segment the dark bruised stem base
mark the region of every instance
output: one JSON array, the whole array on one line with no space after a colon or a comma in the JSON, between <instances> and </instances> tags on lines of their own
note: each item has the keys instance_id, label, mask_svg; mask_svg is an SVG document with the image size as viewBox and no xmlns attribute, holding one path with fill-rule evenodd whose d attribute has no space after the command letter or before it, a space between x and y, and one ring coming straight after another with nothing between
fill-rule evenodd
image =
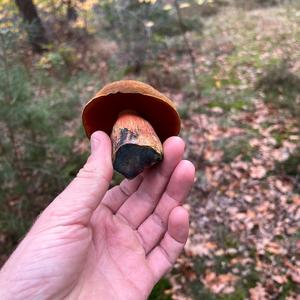
<instances>
[{"instance_id":1,"label":"dark bruised stem base","mask_svg":"<svg viewBox=\"0 0 300 300\"><path fill-rule=\"evenodd\" d=\"M114 169L129 179L132 179L142 172L145 168L149 167L158 162L162 160L162 155L158 153L152 148L148 146L141 146L134 144L125 144L117 151L115 159L113 163Z\"/></svg>"},{"instance_id":2,"label":"dark bruised stem base","mask_svg":"<svg viewBox=\"0 0 300 300\"><path fill-rule=\"evenodd\" d=\"M126 111L121 113L113 128L111 137L113 148L113 166L115 170L125 176L126 178L131 179L135 177L139 174L146 168L150 167L163 159L162 145L159 139L150 123L133 112L131 111Z\"/></svg>"}]
</instances>

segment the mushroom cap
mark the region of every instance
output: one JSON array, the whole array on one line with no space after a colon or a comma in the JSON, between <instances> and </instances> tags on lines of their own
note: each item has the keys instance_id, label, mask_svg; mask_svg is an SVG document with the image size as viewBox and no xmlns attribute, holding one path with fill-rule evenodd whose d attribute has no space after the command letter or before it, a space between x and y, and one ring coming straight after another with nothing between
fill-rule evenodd
<instances>
[{"instance_id":1,"label":"mushroom cap","mask_svg":"<svg viewBox=\"0 0 300 300\"><path fill-rule=\"evenodd\" d=\"M174 103L168 98L149 85L138 81L130 80L121 80L106 85L85 105L82 115L82 119L86 134L89 138L94 131L100 130L105 132L110 135L113 127L120 113L125 110L132 110L145 119L152 125L156 133L162 142L171 136L178 135L180 128L180 117L176 110Z\"/></svg>"}]
</instances>

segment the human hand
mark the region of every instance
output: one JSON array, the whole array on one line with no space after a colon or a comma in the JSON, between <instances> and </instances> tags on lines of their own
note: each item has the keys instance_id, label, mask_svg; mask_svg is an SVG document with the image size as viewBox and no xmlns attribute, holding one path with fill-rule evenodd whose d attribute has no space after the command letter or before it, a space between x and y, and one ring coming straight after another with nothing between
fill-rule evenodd
<instances>
[{"instance_id":1,"label":"human hand","mask_svg":"<svg viewBox=\"0 0 300 300\"><path fill-rule=\"evenodd\" d=\"M91 138L91 155L85 165L79 172L77 176L61 194L47 207L0 271L0 299L86 299L90 300L95 299L146 299L157 281L170 269L183 248L188 236L188 214L182 205L192 185L194 177L194 166L188 161L183 160L184 142L178 137L169 138L164 144L164 159L162 163L148 170L132 180L125 180L119 185L107 191L113 173L111 161L111 143L109 137L102 132L95 132Z\"/></svg>"}]
</instances>

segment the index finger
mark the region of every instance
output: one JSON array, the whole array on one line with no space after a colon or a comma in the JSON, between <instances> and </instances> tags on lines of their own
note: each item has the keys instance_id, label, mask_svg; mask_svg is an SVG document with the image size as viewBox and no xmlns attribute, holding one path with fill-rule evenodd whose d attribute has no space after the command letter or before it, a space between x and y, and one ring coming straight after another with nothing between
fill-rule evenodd
<instances>
[{"instance_id":1,"label":"index finger","mask_svg":"<svg viewBox=\"0 0 300 300\"><path fill-rule=\"evenodd\" d=\"M162 163L150 169L144 173L144 178L142 182L135 193L132 194L128 199L120 208L117 213L127 221L131 227L135 229L153 212L170 179L170 177L178 163L182 160L185 145L182 139L178 137L171 137L165 141L163 146L164 150L164 159Z\"/></svg>"}]
</instances>

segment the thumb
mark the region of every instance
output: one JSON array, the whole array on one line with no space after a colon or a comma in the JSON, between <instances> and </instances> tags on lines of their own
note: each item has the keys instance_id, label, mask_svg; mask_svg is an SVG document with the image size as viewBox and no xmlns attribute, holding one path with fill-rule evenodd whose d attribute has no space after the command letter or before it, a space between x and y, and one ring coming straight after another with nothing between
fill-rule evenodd
<instances>
[{"instance_id":1,"label":"thumb","mask_svg":"<svg viewBox=\"0 0 300 300\"><path fill-rule=\"evenodd\" d=\"M59 215L65 220L69 222L79 222L82 224L88 224L93 212L99 204L109 187L113 172L111 157L111 141L107 134L98 130L91 135L91 154L83 168L78 173L76 177L67 187L52 203L49 208L56 217Z\"/></svg>"}]
</instances>

